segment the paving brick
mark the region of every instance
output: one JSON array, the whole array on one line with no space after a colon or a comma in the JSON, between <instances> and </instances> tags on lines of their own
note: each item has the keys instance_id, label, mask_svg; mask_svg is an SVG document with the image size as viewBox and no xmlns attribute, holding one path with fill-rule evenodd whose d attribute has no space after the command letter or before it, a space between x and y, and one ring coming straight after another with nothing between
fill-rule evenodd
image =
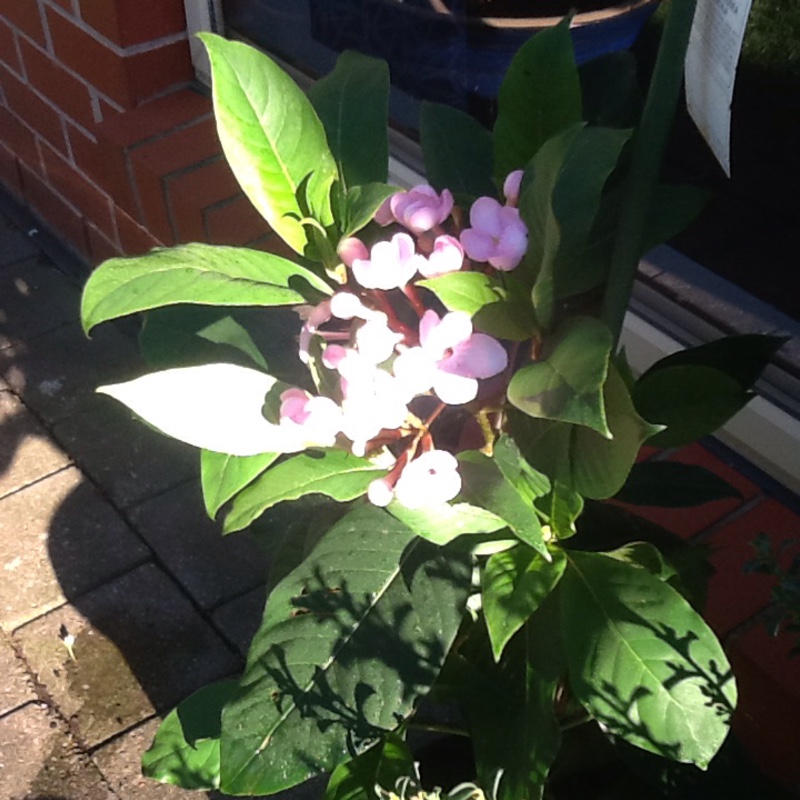
<instances>
[{"instance_id":1,"label":"paving brick","mask_svg":"<svg viewBox=\"0 0 800 800\"><path fill-rule=\"evenodd\" d=\"M702 466L727 481L739 491L742 497L719 500L688 508L666 508L623 505L636 514L658 524L683 538L689 538L700 533L732 512L745 502L754 498L759 492L759 488L731 466L699 444L693 444L683 448L670 456L670 461Z\"/></svg>"},{"instance_id":2,"label":"paving brick","mask_svg":"<svg viewBox=\"0 0 800 800\"><path fill-rule=\"evenodd\" d=\"M95 747L158 712L164 712L207 682L229 675L239 666L238 660L164 573L153 565L144 565L81 598L75 605L65 606L25 626L14 635L26 660L62 713L74 723L79 734L89 747ZM75 638L73 661L58 634L63 625Z\"/></svg>"},{"instance_id":3,"label":"paving brick","mask_svg":"<svg viewBox=\"0 0 800 800\"><path fill-rule=\"evenodd\" d=\"M7 495L65 467L70 463L70 458L51 441L46 431L15 395L7 391L0 391L0 497Z\"/></svg>"},{"instance_id":4,"label":"paving brick","mask_svg":"<svg viewBox=\"0 0 800 800\"><path fill-rule=\"evenodd\" d=\"M770 602L775 580L772 576L757 573L745 575L744 566L754 558L756 552L751 543L759 533L766 533L777 547L784 541L795 538L800 530L800 518L775 500L768 499L757 505L747 513L715 532L709 543L712 547L711 562L715 572L710 581L706 611L706 617L719 633L724 633L736 625L746 620Z\"/></svg>"},{"instance_id":5,"label":"paving brick","mask_svg":"<svg viewBox=\"0 0 800 800\"><path fill-rule=\"evenodd\" d=\"M26 673L23 662L17 657L10 640L4 634L0 633L0 717L30 702L38 699L30 676Z\"/></svg>"},{"instance_id":6,"label":"paving brick","mask_svg":"<svg viewBox=\"0 0 800 800\"><path fill-rule=\"evenodd\" d=\"M221 632L237 649L245 657L247 653L253 637L260 626L266 599L266 586L260 586L226 603L218 608L212 615L213 620Z\"/></svg>"},{"instance_id":7,"label":"paving brick","mask_svg":"<svg viewBox=\"0 0 800 800\"><path fill-rule=\"evenodd\" d=\"M0 320L2 324L0 331L0 351L15 346L77 319L79 312L79 294L78 287L49 263L40 263L32 257L0 268ZM24 253L24 243L20 243L19 250Z\"/></svg>"},{"instance_id":8,"label":"paving brick","mask_svg":"<svg viewBox=\"0 0 800 800\"><path fill-rule=\"evenodd\" d=\"M143 562L148 556L147 549L110 506L75 468L69 467L0 500L0 562L3 566L3 580L0 584L0 628L12 630L59 606L67 599L75 598Z\"/></svg>"},{"instance_id":9,"label":"paving brick","mask_svg":"<svg viewBox=\"0 0 800 800\"><path fill-rule=\"evenodd\" d=\"M126 336L114 325L105 324L93 330L91 340L86 338L78 324L69 324L29 339L0 352L0 362L7 384L22 398L24 402L48 423L52 424L79 411L84 403L95 394L95 389L99 386L132 378L139 362L137 350L132 340Z\"/></svg>"},{"instance_id":10,"label":"paving brick","mask_svg":"<svg viewBox=\"0 0 800 800\"><path fill-rule=\"evenodd\" d=\"M100 484L118 506L126 508L163 492L198 475L199 450L164 436L132 417L132 413L126 407L109 397L98 395L85 399L80 409L55 425L54 435L87 474Z\"/></svg>"},{"instance_id":11,"label":"paving brick","mask_svg":"<svg viewBox=\"0 0 800 800\"><path fill-rule=\"evenodd\" d=\"M164 565L202 608L212 608L264 582L266 578L267 564L262 552L247 531L223 537L218 523L212 522L205 513L199 484L192 482L175 488L131 510L130 515L133 526L155 551Z\"/></svg>"},{"instance_id":12,"label":"paving brick","mask_svg":"<svg viewBox=\"0 0 800 800\"><path fill-rule=\"evenodd\" d=\"M6 219L0 219L0 271L5 266L24 260L30 260L40 253L37 247L26 234L15 225Z\"/></svg>"},{"instance_id":13,"label":"paving brick","mask_svg":"<svg viewBox=\"0 0 800 800\"><path fill-rule=\"evenodd\" d=\"M151 744L161 720L156 717L140 725L100 748L92 754L93 761L97 764L119 800L187 800L188 792L180 788L145 778L141 773L141 755Z\"/></svg>"},{"instance_id":14,"label":"paving brick","mask_svg":"<svg viewBox=\"0 0 800 800\"><path fill-rule=\"evenodd\" d=\"M3 797L9 800L115 800L98 768L81 752L64 724L47 709L37 704L31 704L0 719L0 784L3 788Z\"/></svg>"}]
</instances>

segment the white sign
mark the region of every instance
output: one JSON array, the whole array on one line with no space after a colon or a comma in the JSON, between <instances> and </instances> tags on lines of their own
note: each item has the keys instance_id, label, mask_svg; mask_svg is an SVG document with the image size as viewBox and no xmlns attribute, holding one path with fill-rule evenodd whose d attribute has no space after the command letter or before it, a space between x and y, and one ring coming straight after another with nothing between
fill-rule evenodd
<instances>
[{"instance_id":1,"label":"white sign","mask_svg":"<svg viewBox=\"0 0 800 800\"><path fill-rule=\"evenodd\" d=\"M725 172L730 178L730 129L731 105L736 71L752 0L698 0L685 62L686 97L689 113Z\"/></svg>"}]
</instances>

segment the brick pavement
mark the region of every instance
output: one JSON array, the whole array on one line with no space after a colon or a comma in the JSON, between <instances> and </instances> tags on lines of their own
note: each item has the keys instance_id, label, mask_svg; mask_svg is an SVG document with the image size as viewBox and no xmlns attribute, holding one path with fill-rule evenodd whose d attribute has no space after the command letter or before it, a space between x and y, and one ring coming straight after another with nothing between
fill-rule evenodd
<instances>
[{"instance_id":1,"label":"brick pavement","mask_svg":"<svg viewBox=\"0 0 800 800\"><path fill-rule=\"evenodd\" d=\"M0 800L134 800L172 800L189 794L142 778L137 764L162 715L204 682L236 673L261 613L266 562L247 533L224 539L201 511L196 453L132 420L124 409L92 393L96 385L130 377L141 369L132 332L124 326L104 325L87 341L78 325L79 284L39 251L23 232L0 216L0 676ZM790 499L784 502L724 455L696 445L670 456L705 465L735 484L743 496L694 510L651 513L652 520L712 546L718 573L711 582L710 619L725 639L740 678L742 700L738 720L740 736L760 764L786 785L800 787L797 733L800 728L800 659L787 659L787 640L767 638L757 620L770 601L770 577L741 575L741 563L751 556L749 540L762 529L779 539L800 534L800 520ZM59 635L64 628L75 637L73 660ZM300 789L292 797L316 796Z\"/></svg>"}]
</instances>

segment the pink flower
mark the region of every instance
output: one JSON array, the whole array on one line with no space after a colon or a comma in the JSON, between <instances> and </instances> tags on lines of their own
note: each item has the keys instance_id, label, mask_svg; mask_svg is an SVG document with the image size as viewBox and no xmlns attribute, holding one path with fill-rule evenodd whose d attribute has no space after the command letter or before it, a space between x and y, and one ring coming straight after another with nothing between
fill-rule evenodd
<instances>
[{"instance_id":1,"label":"pink flower","mask_svg":"<svg viewBox=\"0 0 800 800\"><path fill-rule=\"evenodd\" d=\"M354 259L367 259L369 256L367 247L361 240L356 237L349 237L340 241L337 249L337 253L346 266L351 267Z\"/></svg>"},{"instance_id":2,"label":"pink flower","mask_svg":"<svg viewBox=\"0 0 800 800\"><path fill-rule=\"evenodd\" d=\"M460 240L468 256L473 260L487 262L498 270L509 271L517 267L527 250L527 228L520 218L518 209L508 206L502 206L491 197L481 197L473 203L470 212L470 222L472 226L461 232Z\"/></svg>"},{"instance_id":3,"label":"pink flower","mask_svg":"<svg viewBox=\"0 0 800 800\"><path fill-rule=\"evenodd\" d=\"M356 258L352 265L353 276L363 288L387 290L403 287L416 273L425 260L424 256L416 253L414 241L410 235L403 233L394 234L390 241L381 241L373 246L368 260Z\"/></svg>"},{"instance_id":4,"label":"pink flower","mask_svg":"<svg viewBox=\"0 0 800 800\"><path fill-rule=\"evenodd\" d=\"M296 436L303 447L312 446L331 446L335 443L337 434L342 430L342 414L340 409L330 398L313 396L300 388L291 388L284 391L280 396L279 426L291 436Z\"/></svg>"},{"instance_id":5,"label":"pink flower","mask_svg":"<svg viewBox=\"0 0 800 800\"><path fill-rule=\"evenodd\" d=\"M394 498L408 508L412 509L441 504L453 499L461 490L461 480L458 470L458 463L455 457L446 451L432 450L421 455L409 463L403 470L394 488ZM376 499L381 499L385 492L375 491Z\"/></svg>"},{"instance_id":6,"label":"pink flower","mask_svg":"<svg viewBox=\"0 0 800 800\"><path fill-rule=\"evenodd\" d=\"M506 369L508 360L507 353L501 344L492 337L482 333L473 333L471 319L466 312L450 312L440 319L437 313L429 309L420 320L420 346L412 348L400 354L393 364L394 374L412 396L432 389L442 402L455 405L469 402L477 396L479 379L491 378Z\"/></svg>"},{"instance_id":7,"label":"pink flower","mask_svg":"<svg viewBox=\"0 0 800 800\"><path fill-rule=\"evenodd\" d=\"M423 184L404 192L397 193L390 198L389 203L394 218L401 224L416 234L428 231L440 224L451 214L454 203L453 197L449 190L444 189L440 196L431 186Z\"/></svg>"},{"instance_id":8,"label":"pink flower","mask_svg":"<svg viewBox=\"0 0 800 800\"><path fill-rule=\"evenodd\" d=\"M435 238L433 250L425 263L418 268L423 277L430 278L460 270L463 264L464 250L460 242L455 237L448 235L442 235Z\"/></svg>"},{"instance_id":9,"label":"pink flower","mask_svg":"<svg viewBox=\"0 0 800 800\"><path fill-rule=\"evenodd\" d=\"M308 363L309 357L309 349L312 337L317 331L320 326L331 319L331 300L325 300L313 307L308 306L304 306L298 309L298 312L305 321L300 333L299 340L299 358L304 363Z\"/></svg>"},{"instance_id":10,"label":"pink flower","mask_svg":"<svg viewBox=\"0 0 800 800\"><path fill-rule=\"evenodd\" d=\"M503 189L503 193L506 199L506 206L517 206L518 202L521 183L524 174L523 170L515 170L508 174L504 182Z\"/></svg>"}]
</instances>

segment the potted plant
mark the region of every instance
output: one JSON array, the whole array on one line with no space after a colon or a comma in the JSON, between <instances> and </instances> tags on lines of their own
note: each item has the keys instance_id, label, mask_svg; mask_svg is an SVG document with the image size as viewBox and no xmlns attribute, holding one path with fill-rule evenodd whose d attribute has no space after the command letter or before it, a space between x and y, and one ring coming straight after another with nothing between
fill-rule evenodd
<instances>
[{"instance_id":1,"label":"potted plant","mask_svg":"<svg viewBox=\"0 0 800 800\"><path fill-rule=\"evenodd\" d=\"M241 680L214 684L188 699L166 718L143 762L147 775L190 788L218 788L230 795L269 795L330 772L326 799L439 796L418 787L410 736L417 728L454 731L468 741L474 759L452 797L542 798L561 747L577 731L705 770L726 737L737 691L725 653L697 609L699 594L673 540L602 501L621 492L628 503L653 503L652 484L668 489L673 502L699 503L730 490L695 466L679 474L635 461L643 442L672 447L711 432L750 399L752 383L780 341L765 336L736 337L674 354L635 378L617 344L636 266L643 250L686 219L685 194L656 184L657 167L678 91L694 3L674 2L650 91L636 130L619 124L626 82L613 81L588 103L573 57L568 21L530 40L515 57L501 88L497 123L491 133L460 111L430 103L423 110L421 133L430 184L403 190L387 184L387 67L369 57L347 52L306 97L271 60L243 44L204 35L212 63L215 113L223 149L244 190L295 256L194 244L108 261L89 278L81 311L86 331L105 320L145 311L144 346L164 352L170 325L149 333L148 321L192 306L199 356L125 383L102 388L159 430L202 448L201 473L207 509L230 535L253 524L272 559L267 605ZM209 338L225 351L209 362ZM428 715L427 700L452 710Z\"/></svg>"},{"instance_id":2,"label":"potted plant","mask_svg":"<svg viewBox=\"0 0 800 800\"><path fill-rule=\"evenodd\" d=\"M576 60L580 64L607 53L622 50L631 46L661 0L473 0L310 0L312 35L320 42L339 51L349 48L384 59L389 63L394 83L417 97L467 108L494 98L515 53L532 35L552 27L567 15L572 15L571 30Z\"/></svg>"}]
</instances>

